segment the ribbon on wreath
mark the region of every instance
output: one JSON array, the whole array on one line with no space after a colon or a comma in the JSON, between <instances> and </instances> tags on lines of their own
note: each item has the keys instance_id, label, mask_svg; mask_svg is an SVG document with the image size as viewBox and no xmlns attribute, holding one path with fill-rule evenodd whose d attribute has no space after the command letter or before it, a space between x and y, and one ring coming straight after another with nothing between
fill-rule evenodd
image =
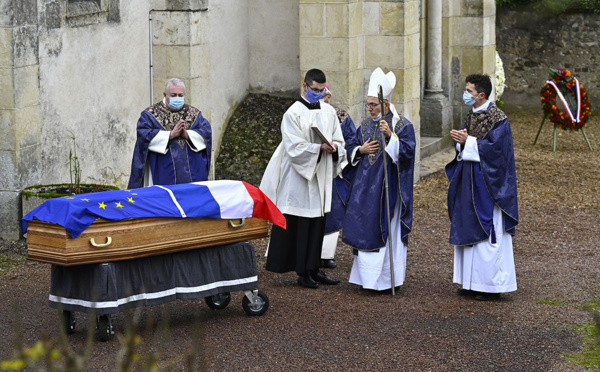
<instances>
[{"instance_id":1,"label":"ribbon on wreath","mask_svg":"<svg viewBox=\"0 0 600 372\"><path fill-rule=\"evenodd\" d=\"M565 108L571 119L575 123L579 123L581 114L581 95L579 81L574 77L576 87L577 105L577 115L575 118L572 111L565 98L560 90L553 80L548 80L546 83L551 85L555 90L560 100Z\"/></svg>"}]
</instances>

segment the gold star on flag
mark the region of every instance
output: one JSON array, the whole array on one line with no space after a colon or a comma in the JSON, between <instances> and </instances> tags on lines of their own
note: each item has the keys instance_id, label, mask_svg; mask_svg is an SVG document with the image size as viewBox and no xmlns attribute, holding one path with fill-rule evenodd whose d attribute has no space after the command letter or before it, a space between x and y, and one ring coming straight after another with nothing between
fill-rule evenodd
<instances>
[{"instance_id":1,"label":"gold star on flag","mask_svg":"<svg viewBox=\"0 0 600 372\"><path fill-rule=\"evenodd\" d=\"M129 197L128 200L130 203L134 203L136 202L132 199L134 198Z\"/></svg>"},{"instance_id":2,"label":"gold star on flag","mask_svg":"<svg viewBox=\"0 0 600 372\"><path fill-rule=\"evenodd\" d=\"M80 199L83 201L89 202L89 199Z\"/></svg>"},{"instance_id":3,"label":"gold star on flag","mask_svg":"<svg viewBox=\"0 0 600 372\"><path fill-rule=\"evenodd\" d=\"M120 202L117 202L115 203L117 208L123 208L123 204L122 206Z\"/></svg>"},{"instance_id":4,"label":"gold star on flag","mask_svg":"<svg viewBox=\"0 0 600 372\"><path fill-rule=\"evenodd\" d=\"M105 206L104 202L99 202L101 203L98 203L100 208L101 208L105 210L106 208L106 204Z\"/></svg>"}]
</instances>

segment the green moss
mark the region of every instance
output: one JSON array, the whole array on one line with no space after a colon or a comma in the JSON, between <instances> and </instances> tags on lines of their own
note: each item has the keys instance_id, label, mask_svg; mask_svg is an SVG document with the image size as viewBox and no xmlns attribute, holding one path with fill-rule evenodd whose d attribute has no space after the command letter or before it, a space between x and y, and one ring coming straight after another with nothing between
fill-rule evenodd
<instances>
[{"instance_id":1,"label":"green moss","mask_svg":"<svg viewBox=\"0 0 600 372\"><path fill-rule=\"evenodd\" d=\"M544 299L536 301L537 304L542 304L546 305L559 306L564 304L563 301L562 301L558 299L552 299L548 297L544 298Z\"/></svg>"},{"instance_id":2,"label":"green moss","mask_svg":"<svg viewBox=\"0 0 600 372\"><path fill-rule=\"evenodd\" d=\"M600 371L600 301L596 301L583 307L592 314L593 320L587 323L575 325L575 331L583 336L584 348L580 352L567 356L566 360L579 365L585 366L591 369Z\"/></svg>"},{"instance_id":3,"label":"green moss","mask_svg":"<svg viewBox=\"0 0 600 372\"><path fill-rule=\"evenodd\" d=\"M38 185L30 186L24 189L22 193L23 197L27 200L33 196L38 197L42 199L46 199L57 198L67 196L72 194L64 193L57 193L52 191L58 188L68 187L70 185L62 183L64 184L58 184ZM88 189L92 192L97 192L113 190L119 190L119 188L115 186L111 185L85 184L81 184L81 189ZM44 188L48 190L48 192L39 192L40 188Z\"/></svg>"}]
</instances>

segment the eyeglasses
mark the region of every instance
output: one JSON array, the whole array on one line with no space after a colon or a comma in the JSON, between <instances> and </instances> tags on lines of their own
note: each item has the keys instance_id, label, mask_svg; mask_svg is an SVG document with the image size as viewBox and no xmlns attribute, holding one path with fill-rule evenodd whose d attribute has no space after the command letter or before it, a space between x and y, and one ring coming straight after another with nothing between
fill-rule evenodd
<instances>
[{"instance_id":1,"label":"eyeglasses","mask_svg":"<svg viewBox=\"0 0 600 372\"><path fill-rule=\"evenodd\" d=\"M314 92L317 93L325 93L323 92L327 89L326 88L320 89L313 88L307 85L308 89L309 89Z\"/></svg>"},{"instance_id":2,"label":"eyeglasses","mask_svg":"<svg viewBox=\"0 0 600 372\"><path fill-rule=\"evenodd\" d=\"M375 108L381 104L377 103L367 103L366 106L367 109L370 108L374 109Z\"/></svg>"}]
</instances>

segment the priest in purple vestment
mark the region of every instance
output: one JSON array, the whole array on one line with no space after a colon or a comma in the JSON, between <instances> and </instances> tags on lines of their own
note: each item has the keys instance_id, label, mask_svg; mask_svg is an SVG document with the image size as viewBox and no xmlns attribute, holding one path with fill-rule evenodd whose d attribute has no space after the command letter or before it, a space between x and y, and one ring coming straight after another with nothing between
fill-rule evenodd
<instances>
[{"instance_id":1,"label":"priest in purple vestment","mask_svg":"<svg viewBox=\"0 0 600 372\"><path fill-rule=\"evenodd\" d=\"M207 180L211 161L212 135L211 125L202 115L198 109L185 103L185 84L179 79L174 78L167 81L165 88L163 100L149 107L141 113L137 126L137 139L133 155L130 178L128 188L139 188L156 184L161 185L179 184Z\"/></svg>"},{"instance_id":2,"label":"priest in purple vestment","mask_svg":"<svg viewBox=\"0 0 600 372\"><path fill-rule=\"evenodd\" d=\"M481 301L500 299L500 294L517 290L512 240L518 220L517 186L514 151L511 129L506 114L488 99L492 91L492 85L490 77L486 75L475 74L467 76L463 100L466 105L472 106L467 115L463 129L451 131L451 136L456 145L456 158L446 166L446 173L450 182L448 193L448 211L451 222L449 242L454 245L454 282L462 286L457 293L461 295L470 295Z\"/></svg>"},{"instance_id":3,"label":"priest in purple vestment","mask_svg":"<svg viewBox=\"0 0 600 372\"><path fill-rule=\"evenodd\" d=\"M331 206L331 211L326 214L325 233L321 254L321 266L325 268L336 268L335 255L340 231L342 227L355 168L346 166L341 174L334 179ZM322 101L330 104L335 110L341 124L342 132L345 142L345 149L347 154L352 153L356 147L360 145L356 138L356 126L347 111L335 105L330 103L332 95L328 85Z\"/></svg>"}]
</instances>

